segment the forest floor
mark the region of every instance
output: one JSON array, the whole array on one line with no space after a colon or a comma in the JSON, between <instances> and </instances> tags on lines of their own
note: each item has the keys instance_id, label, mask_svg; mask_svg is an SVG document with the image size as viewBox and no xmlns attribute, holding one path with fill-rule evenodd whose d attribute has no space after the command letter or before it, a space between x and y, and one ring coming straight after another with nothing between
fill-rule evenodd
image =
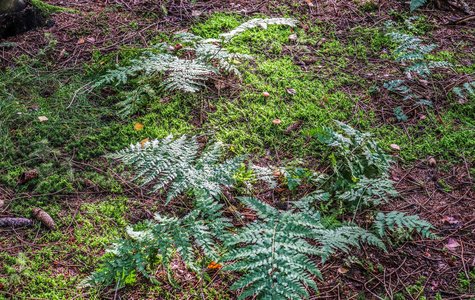
<instances>
[{"instance_id":1,"label":"forest floor","mask_svg":"<svg viewBox=\"0 0 475 300\"><path fill-rule=\"evenodd\" d=\"M319 290L310 299L475 299L475 97L462 99L451 93L437 94L434 87L448 87L475 79L475 20L458 25L446 25L466 15L453 4L436 9L432 4L412 13L403 1L324 0L320 1L277 0L271 1L244 0L212 1L96 0L66 1L44 0L47 4L70 8L75 11L56 11L50 7L47 26L0 42L0 201L0 217L29 217L33 207L40 207L51 215L57 226L57 230L49 230L37 223L32 227L0 227L0 299L236 299L238 294L228 289L235 279L234 274L208 269L209 280L201 283L178 258L172 265L172 278L158 272L159 286L141 278L133 285L114 290L114 286L78 289L79 282L96 269L107 246L115 239L125 237L125 226L151 218L155 212L177 214L188 209L182 202L174 201L166 206L163 194L150 192L150 186L141 187L129 169L102 156L143 140L183 134L199 136L201 143L217 139L226 145L230 155L248 155L248 160L275 167L292 166L327 172L329 164L318 142L304 135L305 130L318 125L332 126L334 120L342 121L362 131L369 131L396 160L391 175L401 196L380 207L360 211L354 221L364 228L375 211L401 211L417 215L433 224L440 239L427 241L415 233L411 238L393 236L387 252L367 246L334 256L321 267L323 278L317 282ZM257 29L242 34L228 46L228 50L249 54L255 58L244 64L242 81L228 75L210 78L202 92L193 94L170 93L158 101L149 103L127 119L117 116L118 86L90 89L92 83L118 64L126 64L140 53L136 50L161 42L174 43L173 34L186 30L206 38L215 38L251 17L293 17L301 22L298 27L270 26L267 31ZM440 71L431 82L413 88L432 101L432 107L416 104L382 88L387 80L406 79L401 64L390 54L396 46L386 34L391 30L384 23L393 20L396 27L437 45L429 58L434 61L449 61L453 66ZM257 191L255 197L272 202L290 201L307 192L304 188L296 194L279 187L270 191ZM38 170L38 177L20 185L16 181L21 173L32 169ZM337 216L340 221L351 219L353 214L344 213ZM232 191L233 196L244 194L244 188L239 186ZM286 129L298 121L299 129L286 133ZM399 106L405 116L399 120L394 111ZM437 159L436 167L429 166L429 157ZM275 119L282 120L278 127L271 121ZM262 92L271 93L264 99ZM144 126L137 131L136 123Z\"/></svg>"}]
</instances>

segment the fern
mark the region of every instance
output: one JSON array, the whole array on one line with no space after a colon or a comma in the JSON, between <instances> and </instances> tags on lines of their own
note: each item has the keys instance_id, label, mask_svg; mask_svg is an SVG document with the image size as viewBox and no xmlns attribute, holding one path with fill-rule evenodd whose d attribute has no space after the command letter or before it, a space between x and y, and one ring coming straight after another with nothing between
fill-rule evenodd
<instances>
[{"instance_id":1,"label":"fern","mask_svg":"<svg viewBox=\"0 0 475 300\"><path fill-rule=\"evenodd\" d=\"M463 99L468 98L466 97L470 96L475 98L475 81L471 81L473 82L467 82L461 85L461 87L454 87L452 90L456 95Z\"/></svg>"},{"instance_id":2,"label":"fern","mask_svg":"<svg viewBox=\"0 0 475 300\"><path fill-rule=\"evenodd\" d=\"M110 70L99 80L95 83L94 88L107 84L124 85L129 83L137 87L131 91L119 94L126 99L116 104L123 109L118 113L122 117L127 117L136 111L138 107L156 95L154 84L159 81L158 87L164 92L176 90L188 93L198 92L205 84L203 83L212 75L221 74L219 72L232 73L241 79L241 74L236 66L241 60L253 58L249 55L228 52L223 46L234 37L247 30L259 26L266 28L270 24L296 26L298 21L288 18L272 18L268 19L253 19L242 24L232 31L221 35L222 40L205 39L190 33L181 33L174 36L181 39L183 43L190 45L182 49L194 53L196 58L188 59L182 59L175 55L167 53L168 44L160 43L149 49L134 49L145 53L138 58L131 60L129 65L118 67L114 70ZM220 47L216 42L222 42Z\"/></svg>"},{"instance_id":3,"label":"fern","mask_svg":"<svg viewBox=\"0 0 475 300\"><path fill-rule=\"evenodd\" d=\"M124 285L135 281L137 271L153 282L157 282L153 276L155 264L160 260L163 265L168 267L171 260L175 255L175 250L180 255L182 260L187 263L190 268L197 270L195 252L196 246L207 255L217 261L219 256L214 247L215 241L224 235L224 228L231 226L227 219L221 218L222 205L217 203L204 191L197 191L196 209L181 218L163 216L156 214L153 221L146 221L127 228L128 239L118 240L108 249L106 254L103 258L103 264L91 275L81 282L80 286L97 286L102 284L107 285L117 282L116 287L120 287Z\"/></svg>"},{"instance_id":4,"label":"fern","mask_svg":"<svg viewBox=\"0 0 475 300\"><path fill-rule=\"evenodd\" d=\"M436 44L424 45L422 44L422 40L411 35L398 32L393 32L385 34L388 36L396 43L402 43L393 52L397 61L406 62L413 62L413 64L405 68L404 73L414 72L424 77L431 75L433 69L451 66L450 62L442 61L426 61L426 56L434 50L437 46Z\"/></svg>"},{"instance_id":5,"label":"fern","mask_svg":"<svg viewBox=\"0 0 475 300\"><path fill-rule=\"evenodd\" d=\"M225 247L232 250L223 257L223 261L233 261L223 269L229 271L246 271L245 275L232 285L231 290L245 288L238 299L242 299L252 296L263 299L300 299L304 297L309 297L305 284L316 290L317 286L310 276L313 274L321 277L319 269L307 256L320 254L317 248L308 243L305 238L315 237L313 230L321 226L318 220L301 218L298 213L293 213L289 211L282 213L269 205L252 198L240 198L241 202L257 212L262 221L252 223L235 235L228 237L224 243ZM248 245L240 248L241 244Z\"/></svg>"},{"instance_id":6,"label":"fern","mask_svg":"<svg viewBox=\"0 0 475 300\"><path fill-rule=\"evenodd\" d=\"M148 52L138 59L131 60L131 66L126 66L120 67L115 70L110 70L94 85L97 86L115 82L116 86L120 84L126 84L130 78L141 76L143 78L156 76L160 77L166 74L166 78L158 85L166 90L180 90L186 92L194 92L199 91L199 87L203 85L202 81L206 80L211 74L218 74L218 70L211 65L198 60L182 60L177 57L169 54Z\"/></svg>"},{"instance_id":7,"label":"fern","mask_svg":"<svg viewBox=\"0 0 475 300\"><path fill-rule=\"evenodd\" d=\"M244 159L242 156L226 160L220 164L219 161L221 154L221 144L217 143L212 145L203 151L200 158L198 154L199 145L194 137L190 138L183 136L173 141L173 136L170 135L162 140L154 140L143 145L138 143L116 153L108 155L106 157L120 160L127 164L133 165L138 171L136 178L144 177L143 185L153 181L157 182L154 187L154 191L158 190L170 185L170 188L167 199L167 203L183 191L201 189L205 190L213 196L218 196L221 192L221 185L229 187L233 184L232 174L237 170Z\"/></svg>"},{"instance_id":8,"label":"fern","mask_svg":"<svg viewBox=\"0 0 475 300\"><path fill-rule=\"evenodd\" d=\"M388 197L395 197L399 195L393 186L394 182L388 179L386 175L381 177L372 179L362 178L349 190L338 196L342 200L350 202L357 202L366 205L372 204L377 205L388 202Z\"/></svg>"},{"instance_id":9,"label":"fern","mask_svg":"<svg viewBox=\"0 0 475 300\"><path fill-rule=\"evenodd\" d=\"M420 7L424 5L427 1L428 0L411 0L410 5L410 10L411 12Z\"/></svg>"},{"instance_id":10,"label":"fern","mask_svg":"<svg viewBox=\"0 0 475 300\"><path fill-rule=\"evenodd\" d=\"M398 121L406 121L407 119L407 115L403 113L402 107L395 107L393 111Z\"/></svg>"},{"instance_id":11,"label":"fern","mask_svg":"<svg viewBox=\"0 0 475 300\"><path fill-rule=\"evenodd\" d=\"M313 130L309 131L309 134L316 138L321 142L331 147L332 151L329 155L332 162L333 170L336 177L336 181L326 181L332 184L335 190L339 190L341 188L345 189L357 182L359 178L365 177L368 178L375 178L389 170L392 158L384 152L372 138L370 133L362 133L339 121L334 121L345 133L339 133L327 127L319 127Z\"/></svg>"},{"instance_id":12,"label":"fern","mask_svg":"<svg viewBox=\"0 0 475 300\"><path fill-rule=\"evenodd\" d=\"M437 238L430 230L434 228L431 224L426 221L422 220L421 221L417 215L406 215L402 212L393 211L387 214L382 213L378 213L374 226L378 235L382 237L385 235L386 230L394 232L401 229L406 228L410 232L415 230L421 234L424 238Z\"/></svg>"}]
</instances>

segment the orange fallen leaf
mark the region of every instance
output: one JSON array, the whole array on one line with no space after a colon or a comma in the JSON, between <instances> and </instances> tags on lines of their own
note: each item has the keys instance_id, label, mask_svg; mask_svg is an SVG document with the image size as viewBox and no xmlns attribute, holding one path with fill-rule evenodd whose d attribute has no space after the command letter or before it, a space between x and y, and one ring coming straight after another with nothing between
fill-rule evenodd
<instances>
[{"instance_id":1,"label":"orange fallen leaf","mask_svg":"<svg viewBox=\"0 0 475 300\"><path fill-rule=\"evenodd\" d=\"M139 131L143 129L144 125L138 122L136 122L134 126L135 130Z\"/></svg>"},{"instance_id":2,"label":"orange fallen leaf","mask_svg":"<svg viewBox=\"0 0 475 300\"><path fill-rule=\"evenodd\" d=\"M86 41L82 38L80 38L77 43L80 44L82 44Z\"/></svg>"},{"instance_id":3,"label":"orange fallen leaf","mask_svg":"<svg viewBox=\"0 0 475 300\"><path fill-rule=\"evenodd\" d=\"M209 264L208 267L210 269L221 269L222 267L219 263L211 262L210 266Z\"/></svg>"},{"instance_id":4,"label":"orange fallen leaf","mask_svg":"<svg viewBox=\"0 0 475 300\"><path fill-rule=\"evenodd\" d=\"M145 146L145 143L149 141L149 138L147 138L141 141L140 142L142 148L146 147Z\"/></svg>"}]
</instances>

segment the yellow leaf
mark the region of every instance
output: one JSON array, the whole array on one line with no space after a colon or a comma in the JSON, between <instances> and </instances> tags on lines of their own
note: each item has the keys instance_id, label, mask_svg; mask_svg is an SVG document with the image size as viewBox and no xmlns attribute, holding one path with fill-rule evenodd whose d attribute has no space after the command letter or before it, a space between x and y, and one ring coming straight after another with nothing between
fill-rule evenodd
<instances>
[{"instance_id":1,"label":"yellow leaf","mask_svg":"<svg viewBox=\"0 0 475 300\"><path fill-rule=\"evenodd\" d=\"M141 141L140 142L142 148L146 147L145 146L145 143L149 141L149 138L147 138Z\"/></svg>"},{"instance_id":2,"label":"yellow leaf","mask_svg":"<svg viewBox=\"0 0 475 300\"><path fill-rule=\"evenodd\" d=\"M144 125L138 122L136 122L134 126L134 128L138 131L142 130Z\"/></svg>"}]
</instances>

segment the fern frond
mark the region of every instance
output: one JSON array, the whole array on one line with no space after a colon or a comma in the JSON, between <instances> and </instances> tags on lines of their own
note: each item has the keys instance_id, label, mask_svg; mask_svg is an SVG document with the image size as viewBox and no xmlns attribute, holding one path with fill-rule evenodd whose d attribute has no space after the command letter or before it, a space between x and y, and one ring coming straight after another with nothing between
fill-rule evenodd
<instances>
[{"instance_id":1,"label":"fern frond","mask_svg":"<svg viewBox=\"0 0 475 300\"><path fill-rule=\"evenodd\" d=\"M420 7L424 5L427 1L428 0L411 0L410 5L410 10L411 12Z\"/></svg>"},{"instance_id":2,"label":"fern frond","mask_svg":"<svg viewBox=\"0 0 475 300\"><path fill-rule=\"evenodd\" d=\"M370 133L362 133L355 129L339 121L334 121L340 128L344 130L345 134L342 134L329 128L323 127L319 127L311 131L310 134L321 142L333 148L330 158L331 158L334 172L337 177L334 187L337 191L342 185L345 189L350 186L360 178L364 176L368 178L374 178L386 172L390 169L390 163L393 159L379 147L378 143L373 140Z\"/></svg>"},{"instance_id":3,"label":"fern frond","mask_svg":"<svg viewBox=\"0 0 475 300\"><path fill-rule=\"evenodd\" d=\"M373 234L362 228L357 226L343 226L333 230L325 229L321 229L315 230L317 235L316 239L320 245L319 249L322 257L323 262L338 250L348 253L352 247L360 247L360 241L366 242L371 245L385 249L385 246L383 242Z\"/></svg>"},{"instance_id":4,"label":"fern frond","mask_svg":"<svg viewBox=\"0 0 475 300\"><path fill-rule=\"evenodd\" d=\"M215 261L220 259L215 246L215 241L223 238L227 234L225 228L231 226L230 221L222 217L222 205L218 203L205 191L196 191L196 208L187 215L181 218L163 216L159 214L155 214L154 221L146 221L127 228L128 239L116 241L107 251L99 268L82 282L80 286L88 286L107 285L117 282L116 286L120 287L135 280L135 271L139 272L152 281L156 282L153 276L153 269L160 256L163 265L168 267L172 258L176 255L175 250L180 255L182 260L195 271L200 267L196 265L196 247L201 250L209 257Z\"/></svg>"},{"instance_id":5,"label":"fern frond","mask_svg":"<svg viewBox=\"0 0 475 300\"><path fill-rule=\"evenodd\" d=\"M417 215L406 215L402 212L393 211L387 214L382 213L378 213L374 226L376 229L377 234L381 237L385 236L386 230L393 232L399 229L406 228L410 232L415 230L421 234L424 238L438 238L429 230L434 229L432 225L428 222L420 219Z\"/></svg>"},{"instance_id":6,"label":"fern frond","mask_svg":"<svg viewBox=\"0 0 475 300\"><path fill-rule=\"evenodd\" d=\"M230 40L236 36L246 31L259 26L266 30L268 25L285 25L293 27L297 26L299 22L298 20L290 18L272 18L266 19L256 18L248 21L240 25L234 29L227 33L221 34L219 35L226 40Z\"/></svg>"},{"instance_id":7,"label":"fern frond","mask_svg":"<svg viewBox=\"0 0 475 300\"><path fill-rule=\"evenodd\" d=\"M157 182L154 187L154 191L161 189L170 184L170 190L167 199L167 203L180 193L187 190L196 189L205 190L211 195L216 196L221 193L221 185L229 187L234 183L232 176L244 159L242 156L226 160L222 163L218 163L218 158L221 154L220 149L220 144L215 144L204 150L200 158L198 154L199 145L194 137L190 138L183 136L173 141L173 136L169 135L168 137L160 141L154 140L143 145L138 143L116 153L107 155L106 157L121 160L126 164L133 165L138 171L136 178L144 177L143 185L153 181Z\"/></svg>"},{"instance_id":8,"label":"fern frond","mask_svg":"<svg viewBox=\"0 0 475 300\"><path fill-rule=\"evenodd\" d=\"M458 96L463 99L468 97L466 96L470 96L474 98L475 98L475 81L471 81L473 82L467 82L461 85L461 87L459 86L453 88L452 91Z\"/></svg>"},{"instance_id":9,"label":"fern frond","mask_svg":"<svg viewBox=\"0 0 475 300\"><path fill-rule=\"evenodd\" d=\"M387 176L382 176L382 177L370 179L364 177L359 179L357 183L349 190L338 196L341 199L350 202L354 202L361 203L365 205L373 204L377 205L388 202L388 197L395 197L399 195L393 186L394 182L388 179Z\"/></svg>"},{"instance_id":10,"label":"fern frond","mask_svg":"<svg viewBox=\"0 0 475 300\"><path fill-rule=\"evenodd\" d=\"M269 205L254 198L239 198L245 205L256 211L261 221L250 224L237 234L229 237L224 243L226 248L231 250L224 256L223 260L233 262L223 268L224 270L243 271L247 272L230 288L234 290L244 288L244 292L240 295L239 300L251 296L266 299L299 299L309 297L305 284L317 289L315 282L310 278L310 274L321 275L317 267L306 255L319 254L318 250L304 239L314 236L311 226L301 225L299 221L302 217L290 211L281 213ZM244 243L248 246L237 248L236 246Z\"/></svg>"}]
</instances>

